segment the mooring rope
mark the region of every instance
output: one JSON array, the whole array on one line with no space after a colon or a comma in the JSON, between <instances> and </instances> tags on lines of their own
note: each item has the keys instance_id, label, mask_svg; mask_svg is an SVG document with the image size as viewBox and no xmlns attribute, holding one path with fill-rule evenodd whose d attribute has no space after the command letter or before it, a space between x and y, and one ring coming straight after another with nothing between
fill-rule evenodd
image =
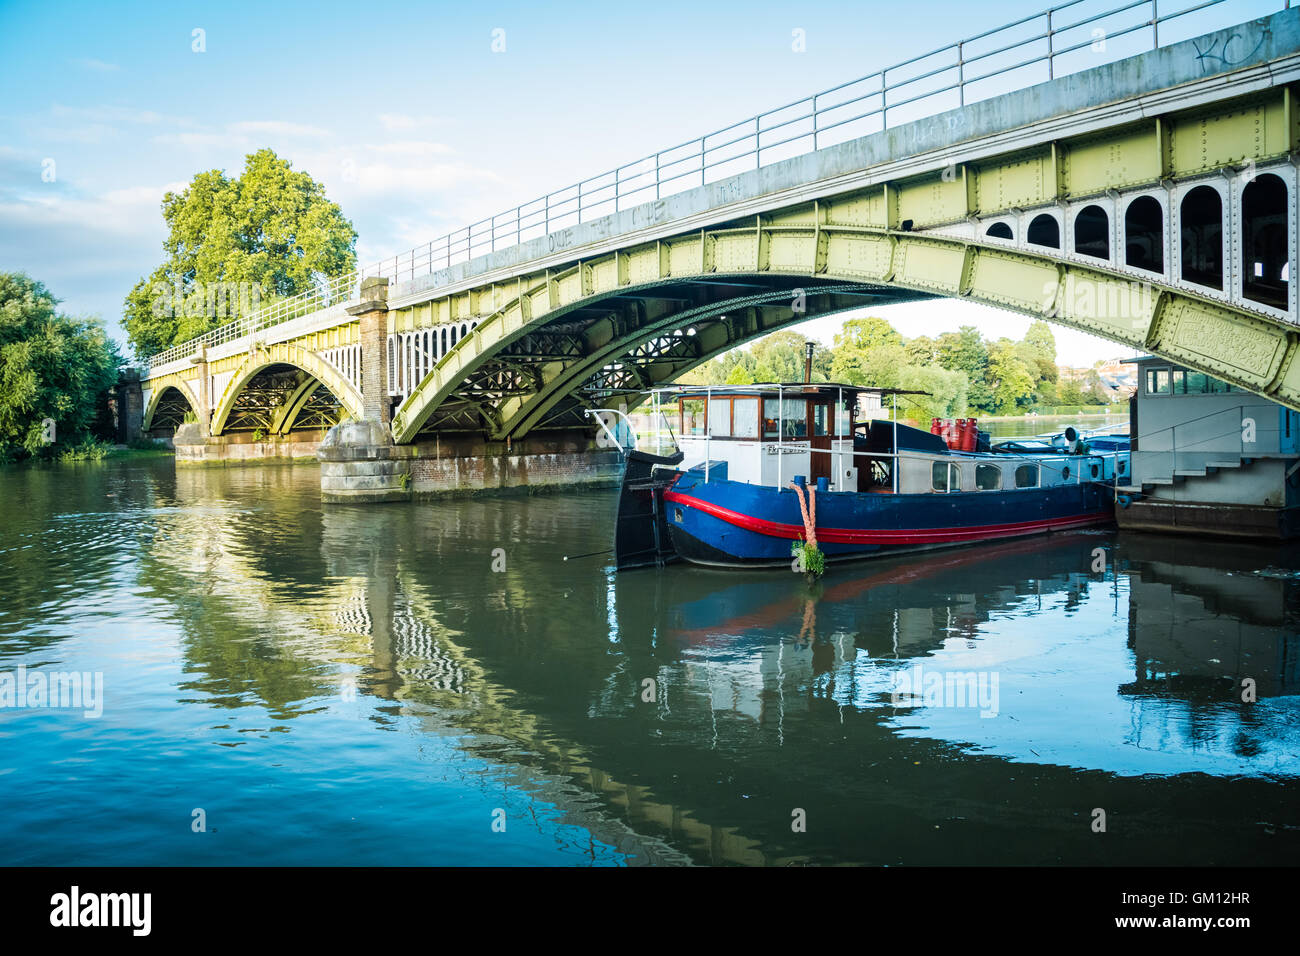
<instances>
[{"instance_id":1,"label":"mooring rope","mask_svg":"<svg viewBox=\"0 0 1300 956\"><path fill-rule=\"evenodd\" d=\"M806 501L803 488L792 482L788 486L795 491L799 502L807 543L814 549L818 549L815 527L816 523L815 500L815 488L811 486L807 487L808 496Z\"/></svg>"}]
</instances>

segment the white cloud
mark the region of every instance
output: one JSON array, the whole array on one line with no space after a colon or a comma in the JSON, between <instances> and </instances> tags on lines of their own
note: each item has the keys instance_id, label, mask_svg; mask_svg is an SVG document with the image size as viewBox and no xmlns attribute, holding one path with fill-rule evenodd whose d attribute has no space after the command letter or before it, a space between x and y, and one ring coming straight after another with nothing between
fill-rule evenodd
<instances>
[{"instance_id":1,"label":"white cloud","mask_svg":"<svg viewBox=\"0 0 1300 956\"><path fill-rule=\"evenodd\" d=\"M372 144L365 147L368 151L388 155L443 155L453 153L453 148L447 144L429 141L400 141L384 144Z\"/></svg>"},{"instance_id":2,"label":"white cloud","mask_svg":"<svg viewBox=\"0 0 1300 956\"><path fill-rule=\"evenodd\" d=\"M238 135L250 134L259 135L286 136L328 137L331 133L327 130L317 127L283 121L243 121L227 124L227 130Z\"/></svg>"},{"instance_id":3,"label":"white cloud","mask_svg":"<svg viewBox=\"0 0 1300 956\"><path fill-rule=\"evenodd\" d=\"M71 61L84 69L96 72L116 72L120 70L119 64L104 61L92 58L84 58Z\"/></svg>"},{"instance_id":4,"label":"white cloud","mask_svg":"<svg viewBox=\"0 0 1300 956\"><path fill-rule=\"evenodd\" d=\"M23 271L44 282L63 303L61 308L72 314L100 314L106 319L111 335L123 338L118 323L123 298L138 278L148 274L162 257L161 244L166 231L159 207L164 193L185 187L183 183L123 187L95 195L79 195L36 189L0 203L0 259L9 268Z\"/></svg>"},{"instance_id":5,"label":"white cloud","mask_svg":"<svg viewBox=\"0 0 1300 956\"><path fill-rule=\"evenodd\" d=\"M165 146L177 146L186 148L203 150L217 148L226 148L234 146L247 146L249 141L246 137L233 136L227 133L184 132L186 133L168 133L156 135L152 139L153 143Z\"/></svg>"},{"instance_id":6,"label":"white cloud","mask_svg":"<svg viewBox=\"0 0 1300 956\"><path fill-rule=\"evenodd\" d=\"M438 118L427 116L414 116L403 114L386 113L377 115L379 122L388 131L406 131L424 128L440 122Z\"/></svg>"},{"instance_id":7,"label":"white cloud","mask_svg":"<svg viewBox=\"0 0 1300 956\"><path fill-rule=\"evenodd\" d=\"M354 173L356 185L362 192L387 194L430 195L474 185L483 187L501 183L501 177L492 172L456 163L438 163L429 165L405 166L382 162L358 164Z\"/></svg>"},{"instance_id":8,"label":"white cloud","mask_svg":"<svg viewBox=\"0 0 1300 956\"><path fill-rule=\"evenodd\" d=\"M56 118L110 125L118 124L155 125L166 122L174 125L191 126L196 125L194 121L185 117L170 116L150 110L144 110L121 106L103 105L92 107L70 107L55 103L51 108L51 114Z\"/></svg>"}]
</instances>

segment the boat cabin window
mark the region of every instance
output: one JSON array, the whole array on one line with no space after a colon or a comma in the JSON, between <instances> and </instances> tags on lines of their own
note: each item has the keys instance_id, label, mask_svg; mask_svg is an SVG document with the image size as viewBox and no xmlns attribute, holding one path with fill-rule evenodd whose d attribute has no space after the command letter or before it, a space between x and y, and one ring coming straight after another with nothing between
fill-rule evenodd
<instances>
[{"instance_id":1,"label":"boat cabin window","mask_svg":"<svg viewBox=\"0 0 1300 956\"><path fill-rule=\"evenodd\" d=\"M702 437L777 440L798 440L830 436L847 437L852 434L852 400L841 402L805 398L746 395L686 396L679 399L679 433L685 437Z\"/></svg>"},{"instance_id":2,"label":"boat cabin window","mask_svg":"<svg viewBox=\"0 0 1300 956\"><path fill-rule=\"evenodd\" d=\"M680 413L679 434L686 436L694 436L703 437L706 433L705 406L707 402L702 398L685 398L680 401Z\"/></svg>"},{"instance_id":3,"label":"boat cabin window","mask_svg":"<svg viewBox=\"0 0 1300 956\"><path fill-rule=\"evenodd\" d=\"M711 397L709 401L708 417L709 429L712 437L729 437L731 433L731 400L727 398Z\"/></svg>"},{"instance_id":4,"label":"boat cabin window","mask_svg":"<svg viewBox=\"0 0 1300 956\"><path fill-rule=\"evenodd\" d=\"M758 397L735 397L732 403L732 432L736 438L758 438Z\"/></svg>"},{"instance_id":5,"label":"boat cabin window","mask_svg":"<svg viewBox=\"0 0 1300 956\"><path fill-rule=\"evenodd\" d=\"M807 437L807 404L804 398L788 398L764 397L763 402L762 434L764 439L779 439L784 428L784 439L799 439Z\"/></svg>"},{"instance_id":6,"label":"boat cabin window","mask_svg":"<svg viewBox=\"0 0 1300 956\"><path fill-rule=\"evenodd\" d=\"M1219 394L1233 391L1234 387L1229 384L1216 379L1204 373L1191 371L1175 370L1172 374L1171 388L1174 394Z\"/></svg>"},{"instance_id":7,"label":"boat cabin window","mask_svg":"<svg viewBox=\"0 0 1300 956\"><path fill-rule=\"evenodd\" d=\"M776 398L763 398L762 437L766 439L777 439L779 435L779 424L780 400Z\"/></svg>"},{"instance_id":8,"label":"boat cabin window","mask_svg":"<svg viewBox=\"0 0 1300 956\"><path fill-rule=\"evenodd\" d=\"M1147 394L1154 395L1171 394L1171 380L1170 369L1166 368L1147 369Z\"/></svg>"},{"instance_id":9,"label":"boat cabin window","mask_svg":"<svg viewBox=\"0 0 1300 956\"><path fill-rule=\"evenodd\" d=\"M1015 474L1015 482L1017 488L1022 488L1037 487L1039 484L1039 470L1037 465L1031 464L1024 464L1017 468Z\"/></svg>"},{"instance_id":10,"label":"boat cabin window","mask_svg":"<svg viewBox=\"0 0 1300 956\"><path fill-rule=\"evenodd\" d=\"M815 436L825 436L829 434L829 406L822 404L817 404L813 406L813 430L812 434Z\"/></svg>"},{"instance_id":11,"label":"boat cabin window","mask_svg":"<svg viewBox=\"0 0 1300 956\"><path fill-rule=\"evenodd\" d=\"M975 474L976 486L978 490L1000 490L1002 485L1002 474L1000 466L993 464L977 464Z\"/></svg>"},{"instance_id":12,"label":"boat cabin window","mask_svg":"<svg viewBox=\"0 0 1300 956\"><path fill-rule=\"evenodd\" d=\"M934 491L941 492L960 491L961 485L960 467L955 464L935 462L932 467L932 487Z\"/></svg>"}]
</instances>

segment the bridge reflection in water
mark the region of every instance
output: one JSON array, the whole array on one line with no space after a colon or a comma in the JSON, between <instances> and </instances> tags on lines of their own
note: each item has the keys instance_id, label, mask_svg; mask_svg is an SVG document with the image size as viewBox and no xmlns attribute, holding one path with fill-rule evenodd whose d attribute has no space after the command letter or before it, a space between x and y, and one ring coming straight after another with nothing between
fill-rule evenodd
<instances>
[{"instance_id":1,"label":"bridge reflection in water","mask_svg":"<svg viewBox=\"0 0 1300 956\"><path fill-rule=\"evenodd\" d=\"M502 767L504 784L560 808L564 820L636 862L1095 863L1264 862L1291 859L1300 842L1297 657L1300 653L1300 551L1224 545L1190 554L1183 542L1099 531L838 567L816 591L785 572L716 572L683 566L614 576L600 558L563 562L562 555L590 551L606 539L605 494L319 510L311 468L177 473L178 501L220 503L176 536L160 534L147 551L158 581L202 576L207 590L184 638L190 689L211 706L239 706L252 695L293 725L336 701L352 680L380 728L406 720ZM905 682L916 673L995 678L993 707L925 695ZM230 646L251 628L261 629L269 649L256 664ZM1108 834L1091 832L1092 811L1108 812ZM807 833L790 828L796 809L806 811ZM1259 699L1241 700L1247 677ZM498 547L506 570L491 570Z\"/></svg>"}]
</instances>

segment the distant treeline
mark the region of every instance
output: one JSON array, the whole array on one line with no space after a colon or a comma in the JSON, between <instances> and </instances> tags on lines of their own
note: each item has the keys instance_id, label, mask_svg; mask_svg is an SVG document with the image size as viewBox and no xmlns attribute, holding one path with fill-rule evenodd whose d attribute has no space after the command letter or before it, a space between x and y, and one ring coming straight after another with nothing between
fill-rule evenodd
<instances>
[{"instance_id":1,"label":"distant treeline","mask_svg":"<svg viewBox=\"0 0 1300 956\"><path fill-rule=\"evenodd\" d=\"M926 422L933 417L1045 414L1058 407L1102 409L1116 398L1094 371L1082 381L1059 381L1054 334L1046 322L1034 321L1020 341L1004 337L989 342L973 325L932 337L903 338L885 319L870 317L846 321L832 348L816 344L813 357L813 381L908 389L931 393L927 396L901 396L899 416ZM747 347L731 351L680 377L685 384L741 384L803 380L807 338L795 332L777 332Z\"/></svg>"}]
</instances>

